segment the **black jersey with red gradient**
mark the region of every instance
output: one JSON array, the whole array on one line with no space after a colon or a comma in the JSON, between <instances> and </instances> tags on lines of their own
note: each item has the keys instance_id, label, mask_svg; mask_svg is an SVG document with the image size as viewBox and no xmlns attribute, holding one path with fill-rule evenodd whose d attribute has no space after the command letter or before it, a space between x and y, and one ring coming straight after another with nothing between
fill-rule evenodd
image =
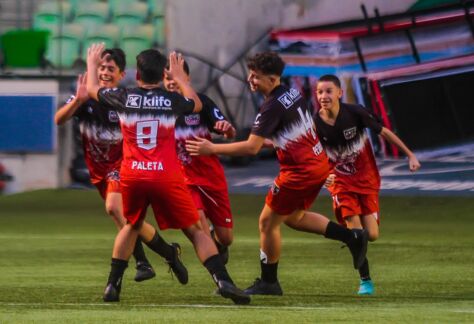
<instances>
[{"instance_id":1,"label":"black jersey with red gradient","mask_svg":"<svg viewBox=\"0 0 474 324\"><path fill-rule=\"evenodd\" d=\"M79 107L74 114L78 121L80 130L82 137L82 142L86 164L88 167L92 183L97 183L110 177L118 180L118 172L122 157L122 134L120 130L119 119L116 111L102 109L97 101L90 99ZM67 103L74 99L75 96L71 96Z\"/></svg>"},{"instance_id":2,"label":"black jersey with red gradient","mask_svg":"<svg viewBox=\"0 0 474 324\"><path fill-rule=\"evenodd\" d=\"M227 185L223 168L217 156L216 155L204 156L191 156L185 147L186 140L192 140L196 137L206 138L211 141L211 132L218 133L213 129L217 122L225 119L221 111L217 106L210 98L203 94L198 94L203 106L201 112L197 113L188 114L178 117L176 124L175 137L176 135L176 150L184 172L186 183L190 185L206 186L217 189L227 190Z\"/></svg>"},{"instance_id":3,"label":"black jersey with red gradient","mask_svg":"<svg viewBox=\"0 0 474 324\"><path fill-rule=\"evenodd\" d=\"M98 91L99 102L105 106L117 111L123 136L123 158L120 173L121 179L139 180L182 181L183 177L176 152L175 135L175 122L179 116L193 111L195 105L193 100L187 99L181 95L158 88L149 89L139 88L126 89L122 88L103 88Z\"/></svg>"},{"instance_id":4,"label":"black jersey with red gradient","mask_svg":"<svg viewBox=\"0 0 474 324\"><path fill-rule=\"evenodd\" d=\"M330 125L323 121L318 113L315 114L315 122L318 135L334 168L336 176L335 184L330 192L335 194L348 191L365 194L369 194L378 192L380 187L380 178L370 142L364 128L369 128L378 134L382 131L382 126L379 120L365 108L359 105L353 105L341 103L339 112L334 125Z\"/></svg>"},{"instance_id":5,"label":"black jersey with red gradient","mask_svg":"<svg viewBox=\"0 0 474 324\"><path fill-rule=\"evenodd\" d=\"M276 180L277 185L293 189L303 189L314 184L318 184L328 176L330 168L327 157L318 139L314 129L314 125L310 110L298 90L280 85L273 90L260 108L252 128L252 134L271 139L276 149L280 167L280 172Z\"/></svg>"}]
</instances>

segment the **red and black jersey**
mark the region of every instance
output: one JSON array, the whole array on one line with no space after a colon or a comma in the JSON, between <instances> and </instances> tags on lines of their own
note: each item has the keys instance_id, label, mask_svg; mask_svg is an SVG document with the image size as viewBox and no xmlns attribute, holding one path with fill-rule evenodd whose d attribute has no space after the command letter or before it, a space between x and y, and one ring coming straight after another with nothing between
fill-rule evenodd
<instances>
[{"instance_id":1,"label":"red and black jersey","mask_svg":"<svg viewBox=\"0 0 474 324\"><path fill-rule=\"evenodd\" d=\"M318 135L334 168L336 176L335 184L330 190L335 194L350 191L365 194L375 193L379 191L380 185L380 178L370 142L364 128L369 128L378 134L382 131L382 126L379 120L365 108L359 105L353 105L341 103L339 112L335 122L334 126L328 124L324 122L317 112L315 115L315 122Z\"/></svg>"},{"instance_id":2,"label":"red and black jersey","mask_svg":"<svg viewBox=\"0 0 474 324\"><path fill-rule=\"evenodd\" d=\"M205 138L211 141L211 132L215 132L214 127L217 121L226 120L222 113L215 103L210 98L203 94L198 94L203 106L201 112L197 113L188 114L178 117L176 124L175 137L176 135L176 150L184 172L186 183L190 185L206 186L213 188L226 190L227 185L223 168L217 156L216 155L204 156L191 156L185 149L186 140L191 140L197 137Z\"/></svg>"},{"instance_id":3,"label":"red and black jersey","mask_svg":"<svg viewBox=\"0 0 474 324\"><path fill-rule=\"evenodd\" d=\"M311 113L305 101L298 90L280 85L273 90L260 108L252 128L252 134L271 139L276 149L280 167L280 172L276 180L277 185L281 185L291 189L303 189L311 185L319 184L322 178L326 178L330 169L327 157L317 137Z\"/></svg>"},{"instance_id":4,"label":"red and black jersey","mask_svg":"<svg viewBox=\"0 0 474 324\"><path fill-rule=\"evenodd\" d=\"M85 161L88 167L92 183L96 183L101 181L108 177L111 173L115 173L119 170L122 157L122 134L120 130L119 119L115 110L103 110L97 101L93 100L88 100L77 109L74 115L78 120L82 139L82 143L84 151ZM68 103L75 97L73 96L68 101Z\"/></svg>"},{"instance_id":5,"label":"red and black jersey","mask_svg":"<svg viewBox=\"0 0 474 324\"><path fill-rule=\"evenodd\" d=\"M101 88L98 93L99 102L105 106L117 111L123 136L123 158L120 173L121 179L131 179L168 181L181 180L183 177L176 152L175 135L175 122L179 116L193 111L195 105L193 100L187 99L177 93L170 92L159 88L150 89L138 88L125 89L121 88Z\"/></svg>"}]
</instances>

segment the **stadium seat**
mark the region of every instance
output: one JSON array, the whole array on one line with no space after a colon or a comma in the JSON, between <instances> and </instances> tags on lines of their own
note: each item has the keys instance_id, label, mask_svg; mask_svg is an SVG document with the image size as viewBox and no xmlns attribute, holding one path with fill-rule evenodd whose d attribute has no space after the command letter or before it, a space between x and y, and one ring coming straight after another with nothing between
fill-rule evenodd
<instances>
[{"instance_id":1,"label":"stadium seat","mask_svg":"<svg viewBox=\"0 0 474 324\"><path fill-rule=\"evenodd\" d=\"M165 40L166 36L165 29L165 18L163 17L154 17L153 22L154 33L154 37L155 45L159 46L160 47L164 47L165 45Z\"/></svg>"},{"instance_id":2,"label":"stadium seat","mask_svg":"<svg viewBox=\"0 0 474 324\"><path fill-rule=\"evenodd\" d=\"M45 2L40 4L33 18L33 27L36 29L44 29L45 25L58 25L67 21L71 14L71 4L67 2L63 1L53 1L49 2Z\"/></svg>"},{"instance_id":3,"label":"stadium seat","mask_svg":"<svg viewBox=\"0 0 474 324\"><path fill-rule=\"evenodd\" d=\"M127 2L122 3L118 4L114 10L113 23L114 23L120 26L131 25L136 25L143 24L146 20L148 16L148 8L147 4L140 2L131 2L133 3Z\"/></svg>"},{"instance_id":4,"label":"stadium seat","mask_svg":"<svg viewBox=\"0 0 474 324\"><path fill-rule=\"evenodd\" d=\"M49 30L50 30L52 36L67 36L69 37L79 39L77 40L82 41L86 34L86 29L83 25L75 23L71 24L67 24L61 25L49 26Z\"/></svg>"},{"instance_id":5,"label":"stadium seat","mask_svg":"<svg viewBox=\"0 0 474 324\"><path fill-rule=\"evenodd\" d=\"M61 35L53 36L48 40L48 46L47 51L45 57L48 62L55 68L72 68L76 62L79 57L80 51L80 42L77 38L66 35L59 36Z\"/></svg>"},{"instance_id":6,"label":"stadium seat","mask_svg":"<svg viewBox=\"0 0 474 324\"><path fill-rule=\"evenodd\" d=\"M107 3L97 2L92 2L84 1L86 2L81 2L77 5L75 17L74 22L82 24L86 27L104 24L108 21L109 13L109 8Z\"/></svg>"},{"instance_id":7,"label":"stadium seat","mask_svg":"<svg viewBox=\"0 0 474 324\"><path fill-rule=\"evenodd\" d=\"M1 47L3 55L3 65L6 67L13 67L32 68L41 66L42 62L42 58L46 48L47 38L50 33L49 31L41 30L10 30L2 35L0 39Z\"/></svg>"},{"instance_id":8,"label":"stadium seat","mask_svg":"<svg viewBox=\"0 0 474 324\"><path fill-rule=\"evenodd\" d=\"M120 36L120 31L119 27L113 24L104 24L98 28L89 30L84 40L83 45L82 58L86 61L87 54L87 50L92 43L104 42L106 48L112 48L117 46Z\"/></svg>"},{"instance_id":9,"label":"stadium seat","mask_svg":"<svg viewBox=\"0 0 474 324\"><path fill-rule=\"evenodd\" d=\"M149 11L152 17L156 17L161 16L161 17L165 15L165 0L147 0Z\"/></svg>"},{"instance_id":10,"label":"stadium seat","mask_svg":"<svg viewBox=\"0 0 474 324\"><path fill-rule=\"evenodd\" d=\"M121 37L120 46L126 54L127 60L127 65L134 67L136 63L135 57L143 50L151 48L153 44L153 27L148 24L147 25L129 26L123 28Z\"/></svg>"}]
</instances>

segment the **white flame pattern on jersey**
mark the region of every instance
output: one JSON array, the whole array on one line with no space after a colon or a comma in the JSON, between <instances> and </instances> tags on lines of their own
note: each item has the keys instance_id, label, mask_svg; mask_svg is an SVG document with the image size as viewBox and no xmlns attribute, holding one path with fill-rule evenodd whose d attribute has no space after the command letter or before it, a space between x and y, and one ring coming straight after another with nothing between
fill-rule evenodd
<instances>
[{"instance_id":1,"label":"white flame pattern on jersey","mask_svg":"<svg viewBox=\"0 0 474 324\"><path fill-rule=\"evenodd\" d=\"M294 124L289 128L281 132L276 136L271 138L272 141L275 147L285 150L288 142L297 142L301 138L307 136L306 128L303 122L299 121Z\"/></svg>"},{"instance_id":2,"label":"white flame pattern on jersey","mask_svg":"<svg viewBox=\"0 0 474 324\"><path fill-rule=\"evenodd\" d=\"M337 160L337 164L342 164L346 162L353 162L355 157L359 155L362 150L364 149L366 142L368 138L365 132L363 132L355 138L349 142L342 146L336 147L331 147L327 146L325 147L327 155L331 161L336 162Z\"/></svg>"},{"instance_id":3,"label":"white flame pattern on jersey","mask_svg":"<svg viewBox=\"0 0 474 324\"><path fill-rule=\"evenodd\" d=\"M80 132L87 138L99 143L110 144L114 144L118 143L123 140L122 134L119 128L112 130L109 128L88 123L80 122Z\"/></svg>"},{"instance_id":4,"label":"white flame pattern on jersey","mask_svg":"<svg viewBox=\"0 0 474 324\"><path fill-rule=\"evenodd\" d=\"M133 114L124 112L120 112L119 115L120 121L126 126L132 126L141 121L159 120L160 127L169 128L174 128L177 117L176 115L144 114Z\"/></svg>"},{"instance_id":5,"label":"white flame pattern on jersey","mask_svg":"<svg viewBox=\"0 0 474 324\"><path fill-rule=\"evenodd\" d=\"M180 127L176 127L175 132L175 138L179 140L190 138L193 138L194 136L203 137L208 135L210 133L209 132L207 128L202 126L197 128Z\"/></svg>"}]
</instances>

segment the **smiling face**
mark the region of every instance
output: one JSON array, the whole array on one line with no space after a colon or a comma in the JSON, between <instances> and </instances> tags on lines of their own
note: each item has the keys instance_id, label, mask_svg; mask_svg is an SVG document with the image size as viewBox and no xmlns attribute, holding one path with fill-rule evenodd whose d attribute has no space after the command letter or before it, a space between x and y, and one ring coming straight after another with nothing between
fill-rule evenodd
<instances>
[{"instance_id":1,"label":"smiling face","mask_svg":"<svg viewBox=\"0 0 474 324\"><path fill-rule=\"evenodd\" d=\"M247 80L249 84L251 91L255 92L259 92L265 95L269 94L277 84L276 82L278 78L277 76L267 75L257 70L250 69Z\"/></svg>"},{"instance_id":2,"label":"smiling face","mask_svg":"<svg viewBox=\"0 0 474 324\"><path fill-rule=\"evenodd\" d=\"M124 76L126 72L120 70L114 60L104 61L99 65L98 72L99 83L100 87L105 87L110 88L117 87Z\"/></svg>"},{"instance_id":3,"label":"smiling face","mask_svg":"<svg viewBox=\"0 0 474 324\"><path fill-rule=\"evenodd\" d=\"M342 89L337 86L337 85L330 81L321 81L317 83L316 96L321 109L330 110L335 107L337 107L342 96Z\"/></svg>"}]
</instances>

